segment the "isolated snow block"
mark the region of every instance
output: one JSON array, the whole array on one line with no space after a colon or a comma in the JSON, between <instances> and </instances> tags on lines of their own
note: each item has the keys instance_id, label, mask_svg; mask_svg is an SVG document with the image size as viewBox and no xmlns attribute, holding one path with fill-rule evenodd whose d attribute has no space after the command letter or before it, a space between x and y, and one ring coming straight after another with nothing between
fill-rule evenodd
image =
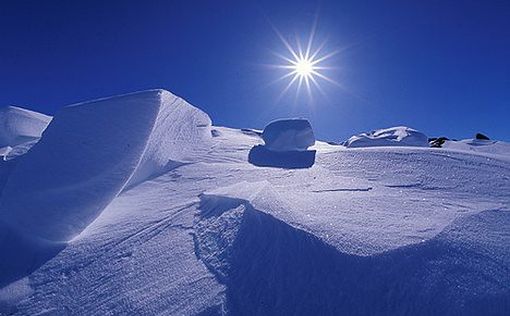
<instances>
[{"instance_id":1,"label":"isolated snow block","mask_svg":"<svg viewBox=\"0 0 510 316\"><path fill-rule=\"evenodd\" d=\"M401 126L377 130L353 136L343 143L347 147L364 147L387 146L402 146L425 147L429 147L428 137L424 134L414 129L402 126Z\"/></svg>"},{"instance_id":2,"label":"isolated snow block","mask_svg":"<svg viewBox=\"0 0 510 316\"><path fill-rule=\"evenodd\" d=\"M107 98L65 107L55 117L46 130L42 138L18 163L6 183L0 202L0 219L18 231L52 241L68 241L78 234L97 217L106 206L125 188L164 171L170 166L189 161L209 148L211 122L208 115L165 90L151 90L142 92Z\"/></svg>"},{"instance_id":3,"label":"isolated snow block","mask_svg":"<svg viewBox=\"0 0 510 316\"><path fill-rule=\"evenodd\" d=\"M256 166L267 167L273 167L293 169L300 168L309 168L314 165L316 152L315 150L299 151L273 151L262 145L257 145L252 148L249 153L249 162Z\"/></svg>"},{"instance_id":4,"label":"isolated snow block","mask_svg":"<svg viewBox=\"0 0 510 316\"><path fill-rule=\"evenodd\" d=\"M266 148L273 151L302 151L315 144L315 137L311 126L308 120L304 119L280 119L282 120L277 120L270 123L264 128L262 135Z\"/></svg>"}]
</instances>

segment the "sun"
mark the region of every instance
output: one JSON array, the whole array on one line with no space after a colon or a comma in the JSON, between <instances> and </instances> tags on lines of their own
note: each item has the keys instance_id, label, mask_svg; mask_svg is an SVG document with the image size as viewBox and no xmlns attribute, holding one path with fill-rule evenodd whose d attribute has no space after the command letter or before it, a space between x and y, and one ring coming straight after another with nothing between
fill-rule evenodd
<instances>
[{"instance_id":1,"label":"sun","mask_svg":"<svg viewBox=\"0 0 510 316\"><path fill-rule=\"evenodd\" d=\"M305 47L304 48L299 39L296 40L296 45L293 47L287 39L273 26L274 30L287 50L286 55L278 52L272 52L283 61L284 64L270 65L274 67L287 70L285 74L275 81L279 81L288 78L289 82L280 95L281 98L291 87L296 86L297 94L304 86L310 98L312 97L312 89L316 89L323 93L320 85L320 81L325 81L341 87L338 83L324 74L324 70L332 69L334 68L323 65L325 61L337 54L339 50L324 53L325 41L318 45L314 44L317 21L317 18L313 24Z\"/></svg>"},{"instance_id":2,"label":"sun","mask_svg":"<svg viewBox=\"0 0 510 316\"><path fill-rule=\"evenodd\" d=\"M314 71L313 61L309 59L301 58L299 60L295 61L294 68L295 73L299 76L302 77L308 77L308 78L312 76Z\"/></svg>"}]
</instances>

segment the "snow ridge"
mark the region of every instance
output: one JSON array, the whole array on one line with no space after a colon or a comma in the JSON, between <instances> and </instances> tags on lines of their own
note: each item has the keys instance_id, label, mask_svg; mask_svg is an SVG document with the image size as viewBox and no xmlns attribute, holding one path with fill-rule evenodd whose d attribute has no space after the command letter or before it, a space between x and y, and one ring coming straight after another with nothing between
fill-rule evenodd
<instances>
[{"instance_id":1,"label":"snow ridge","mask_svg":"<svg viewBox=\"0 0 510 316\"><path fill-rule=\"evenodd\" d=\"M208 148L211 121L206 114L165 90L151 90L143 92L108 98L66 107L58 113L46 131L44 137L19 162L7 181L0 202L0 213L4 222L23 233L54 241L68 241L78 234L124 189L191 159Z\"/></svg>"}]
</instances>

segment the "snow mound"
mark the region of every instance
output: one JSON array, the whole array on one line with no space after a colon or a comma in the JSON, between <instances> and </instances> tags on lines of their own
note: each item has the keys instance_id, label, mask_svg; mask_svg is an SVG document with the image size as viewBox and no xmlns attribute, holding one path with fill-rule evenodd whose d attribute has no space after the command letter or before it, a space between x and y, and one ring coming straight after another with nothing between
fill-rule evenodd
<instances>
[{"instance_id":1,"label":"snow mound","mask_svg":"<svg viewBox=\"0 0 510 316\"><path fill-rule=\"evenodd\" d=\"M0 202L0 213L3 221L20 232L53 241L68 241L81 232L121 191L183 163L191 161L209 147L211 121L206 114L165 90L150 90L68 106L58 113L48 127L42 139L19 162L7 181Z\"/></svg>"},{"instance_id":2,"label":"snow mound","mask_svg":"<svg viewBox=\"0 0 510 316\"><path fill-rule=\"evenodd\" d=\"M448 140L443 143L442 148L464 151L481 153L497 155L510 156L510 144L502 141L498 141L481 139L466 139L464 140L456 141Z\"/></svg>"},{"instance_id":3,"label":"snow mound","mask_svg":"<svg viewBox=\"0 0 510 316\"><path fill-rule=\"evenodd\" d=\"M19 145L29 144L31 146L23 146L23 150L18 150L16 151L18 155L25 152L40 138L42 133L46 128L53 117L18 107L12 106L7 106L0 108L0 156L7 157L12 150L14 148Z\"/></svg>"},{"instance_id":4,"label":"snow mound","mask_svg":"<svg viewBox=\"0 0 510 316\"><path fill-rule=\"evenodd\" d=\"M402 146L425 147L429 147L428 139L426 135L411 128L403 126L395 127L377 130L352 136L343 144L347 147L365 147L388 146Z\"/></svg>"},{"instance_id":5,"label":"snow mound","mask_svg":"<svg viewBox=\"0 0 510 316\"><path fill-rule=\"evenodd\" d=\"M211 191L200 196L201 201L194 225L195 249L197 255L226 288L226 309L230 315L254 314L259 315L308 315L312 314L331 315L337 314L356 315L425 315L482 314L485 310L499 315L508 305L505 296L508 290L504 284L510 280L506 270L507 258L489 261L479 252L501 253L498 245L503 245L509 238L505 231L510 219L506 211L485 211L478 214L464 217L454 221L433 238L416 244L369 256L360 256L342 251L324 237L294 224L292 220L284 220L274 211L279 207L285 207L280 212L294 213L284 205L278 204L278 197L269 182L244 183ZM476 243L480 241L480 229L490 233L485 237L491 241L483 246Z\"/></svg>"},{"instance_id":6,"label":"snow mound","mask_svg":"<svg viewBox=\"0 0 510 316\"><path fill-rule=\"evenodd\" d=\"M264 128L262 135L266 148L272 151L303 151L308 149L308 147L313 146L315 142L315 137L311 126L308 120L304 119L280 119L282 120L277 120L270 123Z\"/></svg>"},{"instance_id":7,"label":"snow mound","mask_svg":"<svg viewBox=\"0 0 510 316\"><path fill-rule=\"evenodd\" d=\"M267 125L261 135L265 145L258 145L253 147L249 154L249 162L257 166L261 166L285 168L309 168L315 163L315 151L308 151L307 148L315 144L315 137L311 126L308 120L302 119L282 119L274 121Z\"/></svg>"}]
</instances>

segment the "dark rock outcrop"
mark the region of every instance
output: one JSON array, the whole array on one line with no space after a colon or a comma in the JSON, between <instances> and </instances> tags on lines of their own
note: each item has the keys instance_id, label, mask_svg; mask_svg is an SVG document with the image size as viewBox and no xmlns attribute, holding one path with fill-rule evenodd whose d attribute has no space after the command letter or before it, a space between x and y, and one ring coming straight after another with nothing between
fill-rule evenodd
<instances>
[{"instance_id":1,"label":"dark rock outcrop","mask_svg":"<svg viewBox=\"0 0 510 316\"><path fill-rule=\"evenodd\" d=\"M475 139L482 140L489 140L491 139L487 136L481 133L477 133L475 136Z\"/></svg>"}]
</instances>

